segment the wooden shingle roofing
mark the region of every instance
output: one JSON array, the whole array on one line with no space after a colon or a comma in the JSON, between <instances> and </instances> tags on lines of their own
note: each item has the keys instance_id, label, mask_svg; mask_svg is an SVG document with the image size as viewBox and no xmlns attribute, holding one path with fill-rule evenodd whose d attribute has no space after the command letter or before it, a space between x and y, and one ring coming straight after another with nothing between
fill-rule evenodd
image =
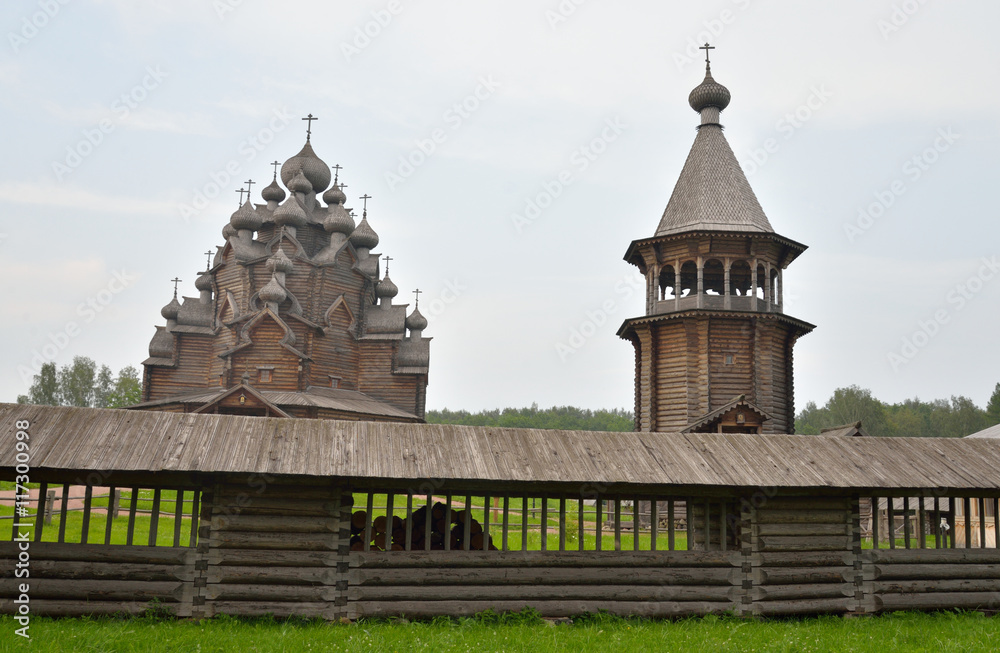
<instances>
[{"instance_id":1,"label":"wooden shingle roofing","mask_svg":"<svg viewBox=\"0 0 1000 653\"><path fill-rule=\"evenodd\" d=\"M569 483L737 487L912 489L929 488L1000 491L1000 442L992 439L886 438L847 438L785 435L614 433L250 417L0 404L0 475L12 478L16 457L15 421L29 420L31 469L68 470L256 473L399 480L439 479L496 482Z\"/></svg>"}]
</instances>

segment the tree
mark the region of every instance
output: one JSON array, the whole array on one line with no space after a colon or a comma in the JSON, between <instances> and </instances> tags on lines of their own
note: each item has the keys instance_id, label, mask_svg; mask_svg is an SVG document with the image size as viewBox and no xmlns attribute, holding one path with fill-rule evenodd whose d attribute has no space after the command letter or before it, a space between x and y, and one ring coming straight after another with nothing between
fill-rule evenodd
<instances>
[{"instance_id":1,"label":"tree","mask_svg":"<svg viewBox=\"0 0 1000 653\"><path fill-rule=\"evenodd\" d=\"M987 418L988 425L1000 424L1000 383L997 383L993 393L988 402L985 410Z\"/></svg>"},{"instance_id":2,"label":"tree","mask_svg":"<svg viewBox=\"0 0 1000 653\"><path fill-rule=\"evenodd\" d=\"M836 390L826 406L832 426L843 425L861 421L866 431L873 436L883 436L888 435L888 423L886 417L884 405L871 394L870 390L854 385L845 388L840 388Z\"/></svg>"},{"instance_id":3,"label":"tree","mask_svg":"<svg viewBox=\"0 0 1000 653\"><path fill-rule=\"evenodd\" d=\"M113 391L108 395L105 407L112 408L123 408L141 402L142 398L142 385L136 368L132 366L127 366L120 371L118 376L114 383Z\"/></svg>"},{"instance_id":4,"label":"tree","mask_svg":"<svg viewBox=\"0 0 1000 653\"><path fill-rule=\"evenodd\" d=\"M43 364L39 373L35 375L31 386L27 395L19 395L17 399L18 404L61 405L56 364L51 362Z\"/></svg>"},{"instance_id":5,"label":"tree","mask_svg":"<svg viewBox=\"0 0 1000 653\"><path fill-rule=\"evenodd\" d=\"M95 362L91 358L76 356L71 364L57 369L55 363L46 363L36 375L27 395L18 395L17 402L24 404L33 404L109 408L122 408L141 401L141 384L136 368L127 366L115 377L105 364L98 370Z\"/></svg>"},{"instance_id":6,"label":"tree","mask_svg":"<svg viewBox=\"0 0 1000 653\"><path fill-rule=\"evenodd\" d=\"M71 365L60 368L58 376L61 404L70 406L85 407L93 406L94 398L96 363L88 357L75 356Z\"/></svg>"}]
</instances>

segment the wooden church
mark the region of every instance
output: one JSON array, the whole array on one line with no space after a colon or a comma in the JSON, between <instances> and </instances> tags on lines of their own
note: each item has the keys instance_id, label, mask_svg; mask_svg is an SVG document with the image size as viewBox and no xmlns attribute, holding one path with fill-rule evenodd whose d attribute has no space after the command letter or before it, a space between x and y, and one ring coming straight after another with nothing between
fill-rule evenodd
<instances>
[{"instance_id":1,"label":"wooden church","mask_svg":"<svg viewBox=\"0 0 1000 653\"><path fill-rule=\"evenodd\" d=\"M689 104L701 117L697 135L654 236L631 242L624 259L639 268L646 279L645 315L625 321L617 335L632 342L636 353L635 402L636 431L660 432L794 433L793 347L797 339L813 330L814 326L783 313L782 273L807 247L774 232L723 133L720 115L730 102L730 90L714 80L706 57L706 79L689 94Z\"/></svg>"},{"instance_id":2,"label":"wooden church","mask_svg":"<svg viewBox=\"0 0 1000 653\"><path fill-rule=\"evenodd\" d=\"M356 224L337 174L331 186L331 168L316 155L310 142L311 127L302 150L281 165L279 185L276 161L273 182L261 191L262 204L246 200L231 217L222 232L224 242L195 283L200 296L177 299L176 280L173 299L161 310L166 325L156 327L144 365L143 402L133 407L141 410L377 421L422 422L424 418L430 339L421 334L428 324L416 306L408 316L406 305L392 303L399 290L388 275L388 256L384 273L380 271L379 238L367 219L367 194L361 221Z\"/></svg>"}]
</instances>

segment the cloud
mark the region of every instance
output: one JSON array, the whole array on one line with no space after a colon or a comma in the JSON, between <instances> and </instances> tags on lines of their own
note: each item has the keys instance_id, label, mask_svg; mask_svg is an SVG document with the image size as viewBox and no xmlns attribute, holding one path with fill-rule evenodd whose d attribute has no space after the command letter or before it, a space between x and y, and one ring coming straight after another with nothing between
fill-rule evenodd
<instances>
[{"instance_id":1,"label":"cloud","mask_svg":"<svg viewBox=\"0 0 1000 653\"><path fill-rule=\"evenodd\" d=\"M107 213L148 214L176 216L176 203L162 200L149 200L124 196L101 194L66 185L54 192L50 182L36 182L15 181L0 183L0 200L20 204L44 207L66 208Z\"/></svg>"}]
</instances>

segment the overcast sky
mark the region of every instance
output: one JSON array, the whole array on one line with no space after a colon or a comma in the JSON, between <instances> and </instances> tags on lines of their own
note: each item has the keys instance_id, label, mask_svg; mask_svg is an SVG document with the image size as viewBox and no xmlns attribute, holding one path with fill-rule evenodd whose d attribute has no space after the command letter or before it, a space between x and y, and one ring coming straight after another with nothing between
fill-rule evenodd
<instances>
[{"instance_id":1,"label":"overcast sky","mask_svg":"<svg viewBox=\"0 0 1000 653\"><path fill-rule=\"evenodd\" d=\"M795 346L796 407L825 402L835 388L857 383L889 402L967 395L982 407L999 378L1000 224L997 213L1000 41L994 37L1000 6L992 2L722 0L702 2L563 0L484 2L189 0L34 0L0 4L0 130L0 272L4 289L0 311L0 398L12 401L29 387L24 373L49 355L61 366L82 354L114 368L141 364L176 274L187 297L237 203L236 188L252 177L255 199L271 178L270 161L290 158L304 143L303 115L314 113L312 145L328 165L341 164L353 207L368 192L370 219L406 303L417 286L433 340L428 407L475 410L526 404L633 408L634 350L615 334L623 320L643 313L641 279L622 258L631 240L652 236L695 136L697 119L686 98L703 77L701 42L712 41L713 74L734 98L722 117L727 136L776 232L810 247L785 273L786 313L818 326Z\"/></svg>"}]
</instances>

